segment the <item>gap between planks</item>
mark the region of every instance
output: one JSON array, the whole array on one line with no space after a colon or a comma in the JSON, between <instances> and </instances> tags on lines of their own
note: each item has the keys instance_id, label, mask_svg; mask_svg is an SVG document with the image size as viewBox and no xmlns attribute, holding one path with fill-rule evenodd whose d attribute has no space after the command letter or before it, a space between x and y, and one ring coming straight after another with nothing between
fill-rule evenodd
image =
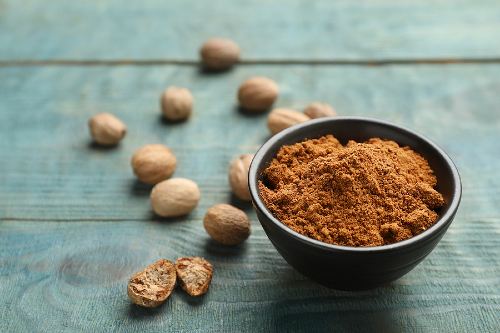
<instances>
[{"instance_id":1,"label":"gap between planks","mask_svg":"<svg viewBox=\"0 0 500 333\"><path fill-rule=\"evenodd\" d=\"M74 218L46 218L24 217L1 217L0 222L14 222L18 221L23 222L85 222L140 222L163 221L174 221L178 218L163 218L159 217L153 218L119 218L121 217L113 218L106 217L100 218L82 218L78 217ZM491 220L495 221L499 219L498 216L493 216L489 217L488 216L484 217L471 218L465 217L466 220L472 222ZM200 219L192 218L182 218L183 221L197 221Z\"/></svg>"},{"instance_id":2,"label":"gap between planks","mask_svg":"<svg viewBox=\"0 0 500 333\"><path fill-rule=\"evenodd\" d=\"M166 218L162 218L158 217L156 220L152 219L142 218L144 219L136 218L28 218L7 217L3 218L0 218L0 222L61 222L140 222L157 221L170 220ZM187 219L184 221L188 221L191 219Z\"/></svg>"},{"instance_id":3,"label":"gap between planks","mask_svg":"<svg viewBox=\"0 0 500 333\"><path fill-rule=\"evenodd\" d=\"M424 58L404 59L392 58L372 60L359 60L339 59L335 60L325 59L307 60L309 59L243 59L237 65L321 65L344 66L368 66L421 65L473 64L500 64L500 57L493 57L491 58ZM201 66L200 62L196 60L166 59L111 59L107 60L93 59L80 60L68 59L53 59L51 60L0 60L0 67L23 67L46 66L155 66L168 65L191 66Z\"/></svg>"}]
</instances>

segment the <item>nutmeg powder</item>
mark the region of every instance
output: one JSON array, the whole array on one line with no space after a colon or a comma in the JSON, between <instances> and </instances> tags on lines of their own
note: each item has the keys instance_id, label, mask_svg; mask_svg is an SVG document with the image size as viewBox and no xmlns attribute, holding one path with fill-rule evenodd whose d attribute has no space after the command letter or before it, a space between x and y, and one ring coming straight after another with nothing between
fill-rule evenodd
<instances>
[{"instance_id":1,"label":"nutmeg powder","mask_svg":"<svg viewBox=\"0 0 500 333\"><path fill-rule=\"evenodd\" d=\"M373 138L363 143L349 141L344 147L332 134L320 138L282 147L275 158L263 172L263 180L259 184L261 198L271 212L283 223L300 234L327 243L348 246L376 246L398 242L412 237L426 230L436 222L438 215L435 210L444 205L444 198L434 188L437 182L436 178L427 161L420 155L407 147L400 147L396 142Z\"/></svg>"}]
</instances>

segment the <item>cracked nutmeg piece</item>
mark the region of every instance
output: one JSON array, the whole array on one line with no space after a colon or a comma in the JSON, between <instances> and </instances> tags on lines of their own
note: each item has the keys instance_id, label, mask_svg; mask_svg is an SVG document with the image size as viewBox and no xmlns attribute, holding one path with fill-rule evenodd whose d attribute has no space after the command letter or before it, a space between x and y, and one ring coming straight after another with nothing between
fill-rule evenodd
<instances>
[{"instance_id":1,"label":"cracked nutmeg piece","mask_svg":"<svg viewBox=\"0 0 500 333\"><path fill-rule=\"evenodd\" d=\"M212 279L213 271L212 265L206 260L200 257L181 257L176 260L175 265L178 280L182 289L192 296L199 296L204 294L207 292Z\"/></svg>"},{"instance_id":2,"label":"cracked nutmeg piece","mask_svg":"<svg viewBox=\"0 0 500 333\"><path fill-rule=\"evenodd\" d=\"M135 274L130 278L127 289L128 295L132 302L140 306L151 308L159 306L169 297L175 286L177 276L175 266L171 261L164 259L159 259L158 261L148 266L142 271Z\"/></svg>"}]
</instances>

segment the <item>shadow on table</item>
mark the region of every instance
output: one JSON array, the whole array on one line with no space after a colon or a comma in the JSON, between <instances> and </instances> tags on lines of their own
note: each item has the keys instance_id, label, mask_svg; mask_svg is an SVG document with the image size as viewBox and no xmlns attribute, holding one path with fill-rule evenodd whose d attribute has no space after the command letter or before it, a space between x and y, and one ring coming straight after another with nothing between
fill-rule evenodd
<instances>
[{"instance_id":1,"label":"shadow on table","mask_svg":"<svg viewBox=\"0 0 500 333\"><path fill-rule=\"evenodd\" d=\"M150 194L153 186L142 182L137 179L131 179L130 184L130 193L132 196L141 197L149 197Z\"/></svg>"},{"instance_id":2,"label":"shadow on table","mask_svg":"<svg viewBox=\"0 0 500 333\"><path fill-rule=\"evenodd\" d=\"M206 299L206 294L204 295L193 297L195 296L191 296L185 292L179 287L177 287L178 292L176 296L181 298L183 302L187 303L191 306L196 307L200 306L204 304Z\"/></svg>"},{"instance_id":3,"label":"shadow on table","mask_svg":"<svg viewBox=\"0 0 500 333\"><path fill-rule=\"evenodd\" d=\"M239 113L239 114L249 118L261 118L259 117L267 118L268 112L266 111L251 111L242 107L238 105L234 106L235 111Z\"/></svg>"},{"instance_id":4,"label":"shadow on table","mask_svg":"<svg viewBox=\"0 0 500 333\"><path fill-rule=\"evenodd\" d=\"M252 210L252 203L249 201L245 201L238 198L232 193L229 196L229 203L234 206L248 213L248 212Z\"/></svg>"},{"instance_id":5,"label":"shadow on table","mask_svg":"<svg viewBox=\"0 0 500 333\"><path fill-rule=\"evenodd\" d=\"M234 257L243 255L246 251L247 247L246 242L235 246L228 246L218 243L210 238L207 238L205 245L205 252L211 255L217 256L230 257Z\"/></svg>"},{"instance_id":6,"label":"shadow on table","mask_svg":"<svg viewBox=\"0 0 500 333\"><path fill-rule=\"evenodd\" d=\"M165 304L163 304L155 308L147 308L136 305L131 303L128 308L128 312L127 314L129 318L137 320L148 318L153 318L157 316L162 316L160 315L164 314L165 310L163 309Z\"/></svg>"},{"instance_id":7,"label":"shadow on table","mask_svg":"<svg viewBox=\"0 0 500 333\"><path fill-rule=\"evenodd\" d=\"M223 70L211 70L201 65L198 67L198 71L197 74L201 76L223 76L230 73L232 70L232 68L230 68Z\"/></svg>"},{"instance_id":8,"label":"shadow on table","mask_svg":"<svg viewBox=\"0 0 500 333\"><path fill-rule=\"evenodd\" d=\"M179 223L187 223L185 222L189 219L187 216L171 217L162 217L156 214L152 211L146 216L146 220L153 223L166 224L164 225Z\"/></svg>"},{"instance_id":9,"label":"shadow on table","mask_svg":"<svg viewBox=\"0 0 500 333\"><path fill-rule=\"evenodd\" d=\"M158 122L162 125L168 126L169 125L177 125L181 124L186 123L189 121L189 116L188 119L171 120L164 117L161 113L158 117Z\"/></svg>"},{"instance_id":10,"label":"shadow on table","mask_svg":"<svg viewBox=\"0 0 500 333\"><path fill-rule=\"evenodd\" d=\"M353 292L332 290L312 282L317 288L313 286L309 287L312 297L278 301L270 304L268 308L260 311L275 315L272 321L273 331L279 332L284 331L300 332L304 331L337 332L383 332L387 333L400 332L404 329L401 324L401 312L396 308L386 308L387 296L391 297L391 286L368 291ZM398 293L398 297L402 296Z\"/></svg>"},{"instance_id":11,"label":"shadow on table","mask_svg":"<svg viewBox=\"0 0 500 333\"><path fill-rule=\"evenodd\" d=\"M206 295L199 296L195 297L189 295L185 292L178 286L177 286L172 293L168 299L164 303L157 307L153 308L148 308L142 307L132 303L130 303L127 309L126 316L131 319L139 321L144 320L153 320L157 317L164 317L170 313L172 309L168 309L169 305L169 302L175 302L175 298L181 298L182 301L190 306L195 307L203 306L206 299Z\"/></svg>"},{"instance_id":12,"label":"shadow on table","mask_svg":"<svg viewBox=\"0 0 500 333\"><path fill-rule=\"evenodd\" d=\"M86 144L86 148L89 150L98 151L109 151L117 149L121 148L120 147L120 143L113 145L101 145L97 143L94 141L90 141Z\"/></svg>"}]
</instances>

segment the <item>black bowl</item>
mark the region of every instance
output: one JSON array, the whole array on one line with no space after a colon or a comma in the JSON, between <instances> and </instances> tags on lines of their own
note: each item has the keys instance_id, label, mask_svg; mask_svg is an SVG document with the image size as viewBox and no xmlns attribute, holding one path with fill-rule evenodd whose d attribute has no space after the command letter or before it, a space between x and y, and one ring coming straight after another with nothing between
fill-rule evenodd
<instances>
[{"instance_id":1,"label":"black bowl","mask_svg":"<svg viewBox=\"0 0 500 333\"><path fill-rule=\"evenodd\" d=\"M454 218L461 199L461 184L458 170L448 156L436 145L422 136L402 127L378 120L356 117L333 117L313 120L288 128L270 138L257 152L252 162L249 173L249 187L258 218L271 242L287 262L304 275L328 287L345 290L359 290L373 288L394 281L410 271L432 251L444 234ZM309 139L320 137L331 133L344 144L349 140L362 141L375 137L393 140L403 146L408 146L425 157L434 171L438 181L436 188L445 198L446 204L438 211L439 219L432 227L417 236L394 244L374 247L352 247L332 245L309 238L294 231L278 220L266 207L259 196L258 183L262 178L262 171L275 156L280 147Z\"/></svg>"}]
</instances>

